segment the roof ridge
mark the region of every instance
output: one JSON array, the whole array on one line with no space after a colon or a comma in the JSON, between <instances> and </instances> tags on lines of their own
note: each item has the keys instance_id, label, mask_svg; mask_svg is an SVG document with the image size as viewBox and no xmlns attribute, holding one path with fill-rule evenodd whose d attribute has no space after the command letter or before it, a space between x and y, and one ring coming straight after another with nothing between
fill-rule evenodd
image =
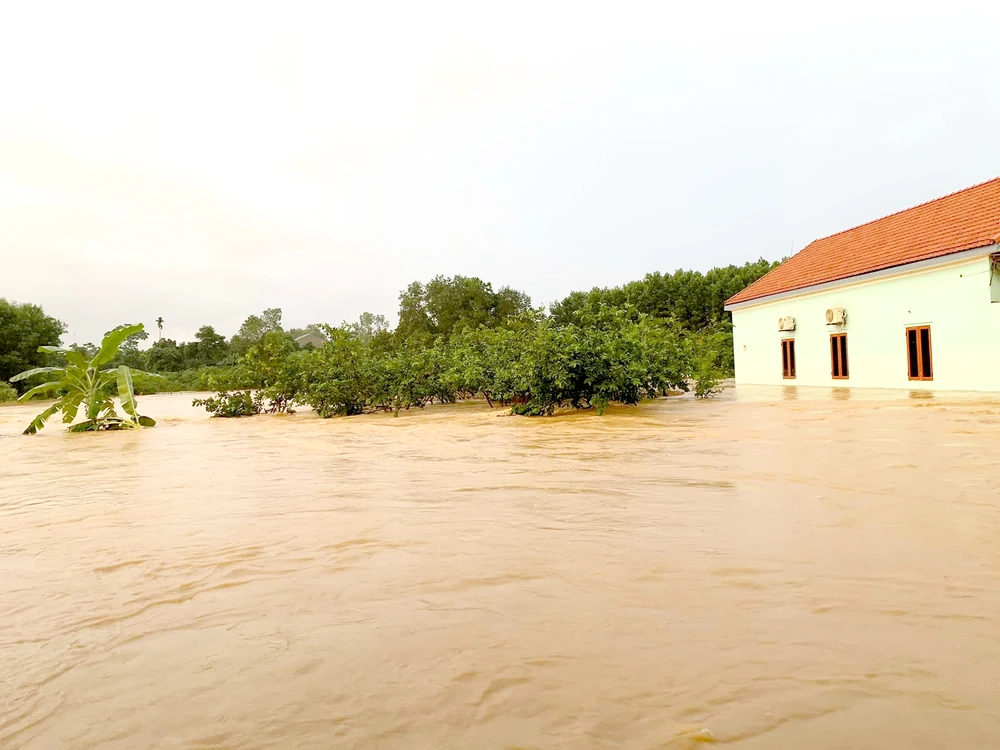
<instances>
[{"instance_id":1,"label":"roof ridge","mask_svg":"<svg viewBox=\"0 0 1000 750\"><path fill-rule=\"evenodd\" d=\"M893 212L872 220L858 224L849 228L813 240L801 249L804 250L815 243L841 235L869 225L874 224L907 212L930 204L939 202L952 197L984 186L996 182L1000 182L1000 175L976 184L930 200Z\"/></svg>"},{"instance_id":2,"label":"roof ridge","mask_svg":"<svg viewBox=\"0 0 1000 750\"><path fill-rule=\"evenodd\" d=\"M812 241L780 265L728 299L726 305L767 297L780 292L806 288L830 281L852 277L963 251L1000 245L1000 176Z\"/></svg>"}]
</instances>

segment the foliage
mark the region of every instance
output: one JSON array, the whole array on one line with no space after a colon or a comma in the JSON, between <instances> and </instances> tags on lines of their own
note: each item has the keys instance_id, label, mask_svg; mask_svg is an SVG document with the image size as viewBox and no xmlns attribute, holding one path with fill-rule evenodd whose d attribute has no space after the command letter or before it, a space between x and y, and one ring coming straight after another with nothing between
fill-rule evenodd
<instances>
[{"instance_id":1,"label":"foliage","mask_svg":"<svg viewBox=\"0 0 1000 750\"><path fill-rule=\"evenodd\" d=\"M704 274L697 271L679 270L672 274L649 273L643 279L613 288L595 288L588 292L574 292L550 306L550 314L557 322L565 324L573 321L576 313L583 308L602 303L611 307L634 305L640 313L660 318L672 318L688 330L698 330L729 318L724 310L724 301L778 265L762 259L739 266L730 266L712 269Z\"/></svg>"},{"instance_id":2,"label":"foliage","mask_svg":"<svg viewBox=\"0 0 1000 750\"><path fill-rule=\"evenodd\" d=\"M270 330L261 335L246 351L240 365L227 368L216 368L205 379L211 389L221 391L213 398L193 400L193 405L204 407L216 417L234 417L254 415L265 411L269 413L292 412L292 406L298 394L303 356L307 353L298 351L293 340L281 330Z\"/></svg>"},{"instance_id":3,"label":"foliage","mask_svg":"<svg viewBox=\"0 0 1000 750\"><path fill-rule=\"evenodd\" d=\"M16 401L18 398L18 391L5 383L0 383L0 404Z\"/></svg>"},{"instance_id":4,"label":"foliage","mask_svg":"<svg viewBox=\"0 0 1000 750\"><path fill-rule=\"evenodd\" d=\"M322 417L358 414L377 401L378 388L372 342L365 342L344 330L330 327L327 331L328 343L320 349L306 354L302 375L304 386L302 397Z\"/></svg>"},{"instance_id":5,"label":"foliage","mask_svg":"<svg viewBox=\"0 0 1000 750\"><path fill-rule=\"evenodd\" d=\"M731 356L727 350L731 327L722 312L698 332L666 315L647 314L620 292L604 290L576 298L548 319L532 307L527 295L505 288L495 293L490 285L472 277L438 277L425 285L415 281L400 296L400 325L391 332L384 317L366 313L355 323L320 327L327 344L314 351L297 350L280 327L280 314L270 314L270 331L262 319L249 319L239 335L248 343L239 361L240 388L255 389L260 410L282 411L297 403L308 403L322 417L384 411L395 413L430 403L483 397L491 405L509 406L514 414L549 415L561 408L591 408L602 414L610 403L630 404L694 386L699 396L713 393Z\"/></svg>"},{"instance_id":6,"label":"foliage","mask_svg":"<svg viewBox=\"0 0 1000 750\"><path fill-rule=\"evenodd\" d=\"M299 376L301 357L297 351L296 343L281 331L268 331L246 353L244 360L252 385L263 390L263 394L270 402L269 411L283 412L289 409L298 393Z\"/></svg>"},{"instance_id":7,"label":"foliage","mask_svg":"<svg viewBox=\"0 0 1000 750\"><path fill-rule=\"evenodd\" d=\"M713 397L722 391L722 383L720 378L717 374L711 373L696 378L695 385L695 397L701 399Z\"/></svg>"},{"instance_id":8,"label":"foliage","mask_svg":"<svg viewBox=\"0 0 1000 750\"><path fill-rule=\"evenodd\" d=\"M407 338L420 337L449 336L466 328L495 327L530 310L530 298L523 293L504 286L495 293L491 284L475 277L457 276L450 278L439 275L425 285L414 281L400 294L399 321L397 331Z\"/></svg>"},{"instance_id":9,"label":"foliage","mask_svg":"<svg viewBox=\"0 0 1000 750\"><path fill-rule=\"evenodd\" d=\"M113 366L123 364L132 368L141 369L147 365L147 359L144 353L139 350L139 343L148 339L149 335L144 329L127 337L120 347L118 353L111 363ZM108 332L104 334L106 336L111 332Z\"/></svg>"},{"instance_id":10,"label":"foliage","mask_svg":"<svg viewBox=\"0 0 1000 750\"><path fill-rule=\"evenodd\" d=\"M671 389L685 390L690 358L685 342L674 324L635 314L634 309L615 309L601 305L582 316L579 324L561 326L548 319L522 330L502 331L487 349L495 360L487 365L496 375L491 386L491 400L513 404L512 413L530 415L552 414L558 407L593 408L601 415L610 402L636 404L642 399L662 395Z\"/></svg>"},{"instance_id":11,"label":"foliage","mask_svg":"<svg viewBox=\"0 0 1000 750\"><path fill-rule=\"evenodd\" d=\"M762 261L699 272L654 273L621 287L575 292L551 306L551 315L532 307L528 295L508 287L498 289L476 277L438 276L425 283L413 282L400 294L399 323L393 331L386 317L365 311L356 322L283 330L280 307L249 316L230 341L207 325L199 329L194 341L179 342L161 337L146 352L138 349L145 332L128 334L111 364L158 371L165 376L156 378L136 372L134 392L214 390L220 395L197 401L218 417L289 411L297 404L309 404L323 417L418 408L430 403L480 398L525 415L548 415L561 408L591 408L602 414L610 403L630 404L693 386L696 397L710 397L733 367L732 326L723 301L774 266ZM70 352L91 360L98 350L90 344L51 354L56 364L67 361ZM308 333L318 334L326 343L318 349L297 347L293 338Z\"/></svg>"},{"instance_id":12,"label":"foliage","mask_svg":"<svg viewBox=\"0 0 1000 750\"><path fill-rule=\"evenodd\" d=\"M215 417L228 418L235 418L260 414L264 410L263 401L264 397L260 392L254 393L249 390L231 392L225 391L219 392L216 396L203 399L196 399L192 400L192 406L202 406Z\"/></svg>"},{"instance_id":13,"label":"foliage","mask_svg":"<svg viewBox=\"0 0 1000 750\"><path fill-rule=\"evenodd\" d=\"M51 355L39 349L44 345L58 344L65 330L65 325L56 319L46 315L40 306L29 304L20 304L0 298L0 382L5 383L14 375L21 371L54 363ZM26 388L28 384L23 384L21 388Z\"/></svg>"},{"instance_id":14,"label":"foliage","mask_svg":"<svg viewBox=\"0 0 1000 750\"><path fill-rule=\"evenodd\" d=\"M368 312L364 312L359 317L358 321L353 323L343 322L341 328L351 335L356 337L366 342L370 341L376 337L387 333L390 329L388 321L383 315L378 315ZM321 330L317 332L325 337L327 335Z\"/></svg>"},{"instance_id":15,"label":"foliage","mask_svg":"<svg viewBox=\"0 0 1000 750\"><path fill-rule=\"evenodd\" d=\"M715 268L704 274L696 271L679 270L672 274L651 273L641 280L613 288L595 288L588 292L574 292L549 307L553 319L562 324L572 323L583 309L601 304L619 308L633 304L638 312L657 318L675 320L683 329L694 332L708 332L714 335L702 342L712 346L718 354L717 365L721 374L731 374L734 370L731 317L724 311L724 301L774 268L778 264L761 259L744 265Z\"/></svg>"},{"instance_id":16,"label":"foliage","mask_svg":"<svg viewBox=\"0 0 1000 750\"><path fill-rule=\"evenodd\" d=\"M70 349L83 355L87 359L91 359L98 353L99 347L92 343L88 342L81 345L75 343L70 345ZM56 357L59 361L61 363L65 362L65 358L61 357L61 355L56 355Z\"/></svg>"},{"instance_id":17,"label":"foliage","mask_svg":"<svg viewBox=\"0 0 1000 750\"><path fill-rule=\"evenodd\" d=\"M434 402L483 397L489 402L512 406L513 413L531 415L552 414L558 407L594 408L601 414L610 402L637 404L641 399L664 394L669 389L686 389L690 360L690 347L674 324L639 315L633 309L619 310L602 306L590 312L582 325L561 326L527 312L504 328L467 328L449 340L439 336L429 347L398 338L365 341L342 329L328 329L329 343L318 351L304 354L299 396L322 416L349 415L381 410L396 412Z\"/></svg>"},{"instance_id":18,"label":"foliage","mask_svg":"<svg viewBox=\"0 0 1000 750\"><path fill-rule=\"evenodd\" d=\"M146 365L151 371L162 372L173 372L184 369L185 363L184 353L175 340L161 338L156 341L146 353Z\"/></svg>"},{"instance_id":19,"label":"foliage","mask_svg":"<svg viewBox=\"0 0 1000 750\"><path fill-rule=\"evenodd\" d=\"M154 376L136 373L135 388L138 395L156 394L154 393L217 390L229 390L250 387L251 375L243 365L237 366L209 366L159 374Z\"/></svg>"},{"instance_id":20,"label":"foliage","mask_svg":"<svg viewBox=\"0 0 1000 750\"><path fill-rule=\"evenodd\" d=\"M245 320L238 332L232 339L231 346L232 353L239 358L245 355L249 348L261 340L266 333L282 331L281 323L282 315L281 308L268 308L260 316L252 315Z\"/></svg>"},{"instance_id":21,"label":"foliage","mask_svg":"<svg viewBox=\"0 0 1000 750\"><path fill-rule=\"evenodd\" d=\"M125 365L103 369L118 355L120 347L127 338L143 330L142 324L119 327L106 335L98 352L89 360L75 350L54 346L39 347L44 353L61 355L66 361L65 366L34 368L15 375L10 381L22 381L35 375L50 374L56 378L28 390L19 400L29 400L37 395L61 394L58 400L35 418L23 432L34 435L55 413L62 412L62 420L72 432L107 430L154 426L155 422L150 418L139 414L134 393L132 369ZM126 418L119 417L114 407L114 395L116 391ZM81 405L87 418L84 422L73 424Z\"/></svg>"},{"instance_id":22,"label":"foliage","mask_svg":"<svg viewBox=\"0 0 1000 750\"><path fill-rule=\"evenodd\" d=\"M212 326L204 325L195 333L196 343L193 357L199 366L218 365L224 362L229 353L229 348L225 336L218 334Z\"/></svg>"},{"instance_id":23,"label":"foliage","mask_svg":"<svg viewBox=\"0 0 1000 750\"><path fill-rule=\"evenodd\" d=\"M693 367L694 390L697 398L707 398L722 392L722 380L733 371L732 328L731 323L721 323L710 327L692 336L694 356Z\"/></svg>"}]
</instances>

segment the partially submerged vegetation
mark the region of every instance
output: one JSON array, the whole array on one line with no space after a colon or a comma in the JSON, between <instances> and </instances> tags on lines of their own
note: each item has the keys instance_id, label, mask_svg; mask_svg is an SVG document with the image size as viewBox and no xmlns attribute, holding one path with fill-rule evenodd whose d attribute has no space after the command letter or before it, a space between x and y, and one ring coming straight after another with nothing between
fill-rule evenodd
<instances>
[{"instance_id":1,"label":"partially submerged vegetation","mask_svg":"<svg viewBox=\"0 0 1000 750\"><path fill-rule=\"evenodd\" d=\"M610 402L630 404L677 389L685 390L695 340L683 336L675 325L626 311L602 307L584 314L578 322L561 326L534 313L525 313L501 327L465 329L449 338L440 337L417 344L387 333L366 340L339 329L328 329L329 341L322 349L301 355L268 384L263 393L309 404L322 416L359 414L374 411L397 412L437 401L445 403L482 397L491 405L509 406L514 414L547 415L561 407L592 408L601 414Z\"/></svg>"},{"instance_id":2,"label":"partially submerged vegetation","mask_svg":"<svg viewBox=\"0 0 1000 750\"><path fill-rule=\"evenodd\" d=\"M34 434L44 427L46 421L57 413L62 412L62 420L72 432L114 430L154 426L156 421L138 413L134 391L132 370L128 366L104 367L117 355L119 347L127 337L143 330L143 324L119 327L106 335L99 350L88 360L80 352L55 346L40 346L41 352L61 357L66 361L64 365L33 368L13 376L10 380L15 383L43 375L52 377L22 394L19 400L26 401L36 396L58 395L58 399L30 422L23 434ZM126 417L119 416L115 409L114 400L116 394ZM86 418L83 422L73 424L81 407Z\"/></svg>"},{"instance_id":3,"label":"partially submerged vegetation","mask_svg":"<svg viewBox=\"0 0 1000 750\"><path fill-rule=\"evenodd\" d=\"M220 392L214 396L204 399L196 399L192 401L192 406L202 406L215 417L233 418L257 415L265 411L264 396L260 391L255 392L248 390L231 392L226 391Z\"/></svg>"},{"instance_id":4,"label":"partially submerged vegetation","mask_svg":"<svg viewBox=\"0 0 1000 750\"><path fill-rule=\"evenodd\" d=\"M292 404L308 404L322 417L354 415L379 411L395 412L429 404L481 399L521 415L549 415L562 408L592 409L601 414L610 403L635 404L641 400L693 388L697 397L712 396L731 369L731 328L720 306L731 289L741 284L744 276L764 273L772 266L764 261L749 269L732 269L727 287L718 280L700 285L706 297L696 318L693 291L685 298L690 320L708 320L697 330L669 315L653 315L618 297L616 290L599 290L555 304L552 316L532 307L528 296L505 288L497 292L479 279L437 277L426 285L414 283L400 295L399 325L392 331L382 317L366 313L355 323L313 328L326 342L319 350L297 350L280 327L280 316L270 316L276 323L248 346L239 366L229 369L225 392L212 399L195 401L217 417L287 411ZM651 287L665 283L659 274L642 282ZM255 389L252 397L249 391L233 393L232 388ZM718 313L707 313L716 300Z\"/></svg>"},{"instance_id":5,"label":"partially submerged vegetation","mask_svg":"<svg viewBox=\"0 0 1000 750\"><path fill-rule=\"evenodd\" d=\"M764 260L700 273L653 274L622 287L573 293L546 309L533 307L527 295L507 287L497 290L479 278L438 276L427 283L414 282L400 294L399 323L393 330L384 316L365 313L355 322L287 330L282 327L282 310L273 308L249 317L229 341L210 326L202 326L191 343L161 338L144 350L139 347L149 337L141 325L111 331L102 346L39 347L37 356L26 354L25 344L0 352L0 363L15 361L40 365L11 379L19 387L43 372L58 374L60 379L32 387L22 398L45 394L60 395L60 400L32 423L35 432L57 410L71 423L81 402L86 405L87 421L72 429L115 429L145 424L135 409L134 394L189 390L217 390L216 396L193 401L220 418L290 412L296 404L308 404L323 417L409 409L436 402L482 399L521 415L549 415L561 408L592 409L601 414L610 403L631 404L693 387L696 397L707 397L719 391L721 380L732 372L732 328L722 302L775 265ZM50 335L56 341L66 327L32 307L0 302L32 322L33 336ZM294 339L305 333L315 334L324 345L299 347ZM113 409L112 386L117 385L126 418L119 418Z\"/></svg>"}]
</instances>

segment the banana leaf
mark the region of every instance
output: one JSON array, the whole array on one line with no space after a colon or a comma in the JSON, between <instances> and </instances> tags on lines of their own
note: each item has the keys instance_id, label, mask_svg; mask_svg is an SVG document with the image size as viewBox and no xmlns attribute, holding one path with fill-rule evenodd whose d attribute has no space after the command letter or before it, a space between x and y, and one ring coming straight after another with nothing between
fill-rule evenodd
<instances>
[{"instance_id":1,"label":"banana leaf","mask_svg":"<svg viewBox=\"0 0 1000 750\"><path fill-rule=\"evenodd\" d=\"M114 358L118 352L120 346L128 337L145 330L142 324L129 325L111 332L105 336L98 354L90 361L90 366L96 369L105 364Z\"/></svg>"},{"instance_id":2,"label":"banana leaf","mask_svg":"<svg viewBox=\"0 0 1000 750\"><path fill-rule=\"evenodd\" d=\"M51 406L35 417L23 432L26 435L36 434L44 425L47 419L60 410L60 403L58 403Z\"/></svg>"},{"instance_id":3,"label":"banana leaf","mask_svg":"<svg viewBox=\"0 0 1000 750\"><path fill-rule=\"evenodd\" d=\"M62 373L65 368L57 367L41 367L39 368L34 368L17 374L9 378L10 382L16 382L38 374L54 372Z\"/></svg>"},{"instance_id":4,"label":"banana leaf","mask_svg":"<svg viewBox=\"0 0 1000 750\"><path fill-rule=\"evenodd\" d=\"M77 391L64 397L61 401L61 406L63 414L62 422L66 424L71 424L75 419L80 405L85 395L83 391Z\"/></svg>"},{"instance_id":5,"label":"banana leaf","mask_svg":"<svg viewBox=\"0 0 1000 750\"><path fill-rule=\"evenodd\" d=\"M45 393L61 385L61 381L57 380L41 384L27 391L19 397L18 401L27 401L37 395Z\"/></svg>"},{"instance_id":6,"label":"banana leaf","mask_svg":"<svg viewBox=\"0 0 1000 750\"><path fill-rule=\"evenodd\" d=\"M38 350L40 352L63 355L69 362L83 369L87 368L87 361L84 355L80 352L63 347L55 346L40 346Z\"/></svg>"},{"instance_id":7,"label":"banana leaf","mask_svg":"<svg viewBox=\"0 0 1000 750\"><path fill-rule=\"evenodd\" d=\"M136 421L138 418L131 370L128 366L122 365L118 368L117 377L118 394L124 411Z\"/></svg>"}]
</instances>

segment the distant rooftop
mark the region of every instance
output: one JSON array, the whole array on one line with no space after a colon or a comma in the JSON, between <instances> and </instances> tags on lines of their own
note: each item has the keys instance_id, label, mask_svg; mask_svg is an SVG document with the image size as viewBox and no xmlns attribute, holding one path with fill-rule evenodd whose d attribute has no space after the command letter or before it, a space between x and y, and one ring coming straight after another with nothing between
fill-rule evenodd
<instances>
[{"instance_id":1,"label":"distant rooftop","mask_svg":"<svg viewBox=\"0 0 1000 750\"><path fill-rule=\"evenodd\" d=\"M997 244L1000 240L1000 178L988 181L813 242L776 268L728 300L726 304L735 304L950 254Z\"/></svg>"}]
</instances>

